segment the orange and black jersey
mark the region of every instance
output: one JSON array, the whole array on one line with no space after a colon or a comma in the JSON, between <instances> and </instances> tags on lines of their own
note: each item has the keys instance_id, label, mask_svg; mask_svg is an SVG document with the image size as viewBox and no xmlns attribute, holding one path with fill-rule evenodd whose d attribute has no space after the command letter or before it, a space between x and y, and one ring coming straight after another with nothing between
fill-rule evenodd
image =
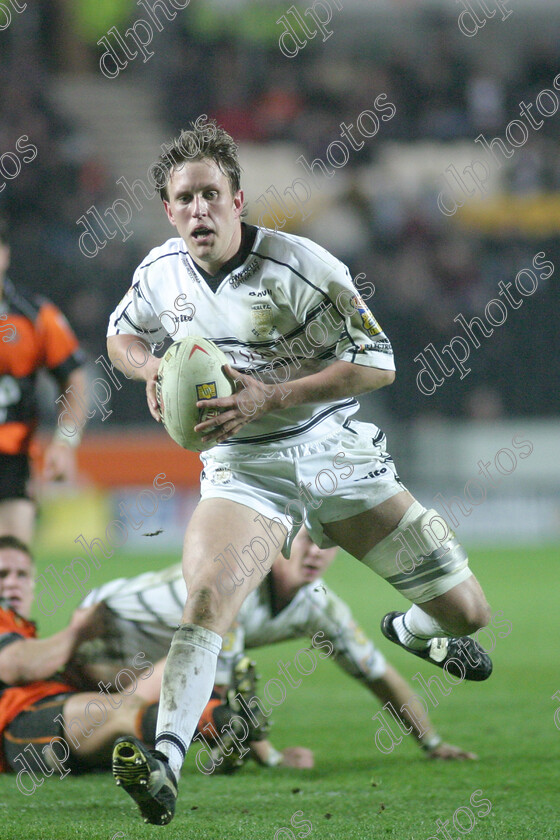
<instances>
[{"instance_id":1,"label":"orange and black jersey","mask_svg":"<svg viewBox=\"0 0 560 840\"><path fill-rule=\"evenodd\" d=\"M61 388L71 372L84 363L85 357L71 328L59 309L46 299L38 296L23 295L15 289L12 283L6 278L4 282L4 292L0 304L0 331L2 335L0 342L0 454L28 454L31 438L37 424L36 379L39 369L45 369L55 376Z\"/></svg>"},{"instance_id":2,"label":"orange and black jersey","mask_svg":"<svg viewBox=\"0 0 560 840\"><path fill-rule=\"evenodd\" d=\"M3 731L21 711L46 697L76 691L74 687L55 679L34 681L26 685L16 686L11 686L2 681L2 675L0 670L0 745ZM36 638L36 623L27 620L18 615L15 611L0 605L0 651L10 644L23 639ZM5 771L7 768L0 749L0 772Z\"/></svg>"}]
</instances>

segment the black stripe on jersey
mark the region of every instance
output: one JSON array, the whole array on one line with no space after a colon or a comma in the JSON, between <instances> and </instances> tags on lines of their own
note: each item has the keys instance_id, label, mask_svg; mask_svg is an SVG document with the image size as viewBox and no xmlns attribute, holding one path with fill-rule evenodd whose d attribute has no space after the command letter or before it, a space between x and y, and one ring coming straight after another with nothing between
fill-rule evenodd
<instances>
[{"instance_id":1,"label":"black stripe on jersey","mask_svg":"<svg viewBox=\"0 0 560 840\"><path fill-rule=\"evenodd\" d=\"M307 278L287 263L281 261L266 255L260 254L255 251L250 252L264 260L268 260L287 268L297 276L323 296L324 300L328 301L343 320L343 330L350 342L356 350L358 353L359 347L350 334L346 326L346 317L338 309L335 302L319 287L314 284Z\"/></svg>"},{"instance_id":2,"label":"black stripe on jersey","mask_svg":"<svg viewBox=\"0 0 560 840\"><path fill-rule=\"evenodd\" d=\"M151 305L150 302L145 295L141 287L141 278L132 284L131 288L133 292L134 292L142 299L148 304Z\"/></svg>"},{"instance_id":3,"label":"black stripe on jersey","mask_svg":"<svg viewBox=\"0 0 560 840\"><path fill-rule=\"evenodd\" d=\"M135 633L139 633L151 642L155 643L160 646L162 645L162 639L160 635L151 632L146 629L143 625L136 621L134 621L134 629ZM118 613L115 613L117 620L119 617ZM124 656L124 651L121 651L121 656ZM126 621L126 618L121 620Z\"/></svg>"},{"instance_id":4,"label":"black stripe on jersey","mask_svg":"<svg viewBox=\"0 0 560 840\"><path fill-rule=\"evenodd\" d=\"M125 320L134 329L140 333L149 335L160 332L160 328L152 329L148 329L140 326L135 323L127 313L127 309L132 305L132 301L127 304L127 305L120 315L115 319L113 326L116 327L121 319Z\"/></svg>"},{"instance_id":5,"label":"black stripe on jersey","mask_svg":"<svg viewBox=\"0 0 560 840\"><path fill-rule=\"evenodd\" d=\"M276 433L269 433L242 439L237 439L217 444L218 447L255 443L267 443L292 438L308 431L313 428L329 416L343 408L357 406L360 404L352 397L347 400L338 402L314 416L308 421L299 426L289 428Z\"/></svg>"},{"instance_id":6,"label":"black stripe on jersey","mask_svg":"<svg viewBox=\"0 0 560 840\"><path fill-rule=\"evenodd\" d=\"M142 607L146 610L146 612L153 616L159 624L163 626L168 627L167 623L155 610L150 607L143 596L141 592L136 593L137 598Z\"/></svg>"},{"instance_id":7,"label":"black stripe on jersey","mask_svg":"<svg viewBox=\"0 0 560 840\"><path fill-rule=\"evenodd\" d=\"M324 301L309 311L304 322L293 329L289 332L267 341L251 342L243 342L234 336L217 338L209 336L209 340L213 341L219 347L239 346L239 347L259 350L263 348L271 349L281 342L285 342L296 337L304 332L309 322L324 311ZM336 342L332 346L336 346Z\"/></svg>"},{"instance_id":8,"label":"black stripe on jersey","mask_svg":"<svg viewBox=\"0 0 560 840\"><path fill-rule=\"evenodd\" d=\"M148 263L141 263L138 269L143 269L147 268L160 260L164 258L171 257L189 256L188 251L172 251L174 252L169 252L165 254L161 255Z\"/></svg>"},{"instance_id":9,"label":"black stripe on jersey","mask_svg":"<svg viewBox=\"0 0 560 840\"><path fill-rule=\"evenodd\" d=\"M297 246L309 252L314 257L323 261L328 268L332 271L332 267L317 251L305 244L302 237L299 236ZM287 240L292 248L294 246L292 235L281 231L276 231L274 235ZM313 243L317 248L325 249L317 243ZM340 264L345 268L348 268L342 263ZM332 259L333 255L327 252Z\"/></svg>"},{"instance_id":10,"label":"black stripe on jersey","mask_svg":"<svg viewBox=\"0 0 560 840\"><path fill-rule=\"evenodd\" d=\"M357 431L351 427L352 420L348 417L342 424L343 428L352 433L356 435L358 435Z\"/></svg>"},{"instance_id":11,"label":"black stripe on jersey","mask_svg":"<svg viewBox=\"0 0 560 840\"><path fill-rule=\"evenodd\" d=\"M262 349L273 350L277 353L272 359L266 358L260 363L253 363L251 367L239 368L240 372L250 375L257 373L266 368L272 363L283 366L291 364L294 360L303 361L313 358L315 360L337 360L335 350L340 338L336 338L331 344L325 345L321 352L315 352L319 349L308 341L311 354L300 356L296 349L292 350L291 342L297 339L300 335L305 334L308 324L325 311L325 305L323 301L308 312L304 322L287 333L283 334L268 341L252 342L243 342L235 337L218 338L213 336L209 338L219 347L227 352L228 348L254 350L262 354ZM286 347L291 356L279 355L277 351L285 351Z\"/></svg>"}]
</instances>

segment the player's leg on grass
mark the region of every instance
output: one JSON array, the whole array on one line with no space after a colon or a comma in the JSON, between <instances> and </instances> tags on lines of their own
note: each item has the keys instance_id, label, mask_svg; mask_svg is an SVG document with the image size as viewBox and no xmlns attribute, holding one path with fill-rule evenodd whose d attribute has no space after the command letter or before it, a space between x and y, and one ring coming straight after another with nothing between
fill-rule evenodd
<instances>
[{"instance_id":1,"label":"player's leg on grass","mask_svg":"<svg viewBox=\"0 0 560 840\"><path fill-rule=\"evenodd\" d=\"M134 740L116 742L113 758L113 774L137 802L146 821L161 824L169 822L173 817L174 804L165 788L176 790L176 781L199 720L212 692L222 637L229 628L246 596L258 585L271 565L285 536L285 530L278 523L267 520L268 530L254 521L258 513L250 507L222 498L211 498L200 502L191 518L185 535L183 555L183 571L188 593L182 624L174 635L164 669L157 727L156 754L148 755ZM268 561L250 569L235 568L235 585L224 581L224 558L228 556L228 546L232 545L240 557L256 536L266 545ZM138 775L143 760L145 773L140 782L127 785L127 773L134 763ZM164 784L164 802L158 800L160 781ZM153 794L150 800L146 795L146 785Z\"/></svg>"},{"instance_id":2,"label":"player's leg on grass","mask_svg":"<svg viewBox=\"0 0 560 840\"><path fill-rule=\"evenodd\" d=\"M458 675L472 679L484 679L491 673L491 663L487 656L479 660L479 648L473 640L466 639L453 644L453 648L426 656L432 639L443 637L465 637L487 624L490 619L490 611L480 585L468 567L466 554L442 518L433 512L427 512L405 489L371 509L345 520L323 524L324 532L343 548L383 577L414 603L405 615L391 613L381 628L388 638L442 666L453 656L466 666L466 673L460 670ZM407 547L408 567L399 566L396 559L405 544L415 553L415 557ZM440 532L439 539L434 530L435 517L447 533ZM408 544L401 536L408 533L412 538ZM428 548L419 548L428 541Z\"/></svg>"},{"instance_id":3,"label":"player's leg on grass","mask_svg":"<svg viewBox=\"0 0 560 840\"><path fill-rule=\"evenodd\" d=\"M29 499L18 498L16 499L5 499L0 502L0 536L9 535L17 537L27 545L31 544L33 538L36 515L36 507L34 502Z\"/></svg>"},{"instance_id":4,"label":"player's leg on grass","mask_svg":"<svg viewBox=\"0 0 560 840\"><path fill-rule=\"evenodd\" d=\"M68 697L63 705L63 714L65 737L71 752L77 755L83 768L98 768L105 767L111 755L113 743L116 738L132 731L148 744L153 745L155 741L155 723L157 708L134 695L127 696L117 693L113 693L107 696L92 692L79 692ZM144 720L147 712L151 719L151 724Z\"/></svg>"}]
</instances>

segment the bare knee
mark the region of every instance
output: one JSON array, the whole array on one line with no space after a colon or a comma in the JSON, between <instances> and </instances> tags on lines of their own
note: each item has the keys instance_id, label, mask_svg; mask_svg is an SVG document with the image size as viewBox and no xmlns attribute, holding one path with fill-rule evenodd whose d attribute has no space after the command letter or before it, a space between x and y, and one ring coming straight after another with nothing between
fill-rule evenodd
<instances>
[{"instance_id":1,"label":"bare knee","mask_svg":"<svg viewBox=\"0 0 560 840\"><path fill-rule=\"evenodd\" d=\"M443 595L429 602L430 606L427 610L440 624L448 632L457 636L470 635L488 624L491 619L491 612L482 589L475 577L472 576ZM428 603L420 606L428 607Z\"/></svg>"},{"instance_id":2,"label":"bare knee","mask_svg":"<svg viewBox=\"0 0 560 840\"><path fill-rule=\"evenodd\" d=\"M489 624L491 618L491 614L489 606L483 596L482 600L466 599L459 605L456 611L452 616L446 617L445 624L446 628L458 636L470 635Z\"/></svg>"},{"instance_id":3,"label":"bare knee","mask_svg":"<svg viewBox=\"0 0 560 840\"><path fill-rule=\"evenodd\" d=\"M491 617L490 609L487 603L468 607L459 618L461 625L461 635L470 635L489 624Z\"/></svg>"}]
</instances>

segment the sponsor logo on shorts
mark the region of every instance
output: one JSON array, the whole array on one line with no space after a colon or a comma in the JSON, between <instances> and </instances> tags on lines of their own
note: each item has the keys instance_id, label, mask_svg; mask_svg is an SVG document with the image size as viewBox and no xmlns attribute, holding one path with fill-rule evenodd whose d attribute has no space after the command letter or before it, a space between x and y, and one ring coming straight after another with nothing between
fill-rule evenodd
<instances>
[{"instance_id":1,"label":"sponsor logo on shorts","mask_svg":"<svg viewBox=\"0 0 560 840\"><path fill-rule=\"evenodd\" d=\"M367 479L369 478L373 479L387 473L388 469L385 467L384 467L368 472L367 474L356 479L354 479L354 482Z\"/></svg>"},{"instance_id":2,"label":"sponsor logo on shorts","mask_svg":"<svg viewBox=\"0 0 560 840\"><path fill-rule=\"evenodd\" d=\"M216 383L214 380L213 382L197 384L196 386L197 396L197 400L207 400L217 398L217 388Z\"/></svg>"},{"instance_id":3,"label":"sponsor logo on shorts","mask_svg":"<svg viewBox=\"0 0 560 840\"><path fill-rule=\"evenodd\" d=\"M184 314L178 315L170 315L171 319L177 324L179 323L183 323L192 321L194 317L194 313L188 315ZM167 312L164 314L169 315L169 313Z\"/></svg>"},{"instance_id":4,"label":"sponsor logo on shorts","mask_svg":"<svg viewBox=\"0 0 560 840\"><path fill-rule=\"evenodd\" d=\"M217 466L211 472L210 476L205 476L210 479L211 484L216 485L220 485L227 484L231 482L232 474L231 469L227 466Z\"/></svg>"}]
</instances>

